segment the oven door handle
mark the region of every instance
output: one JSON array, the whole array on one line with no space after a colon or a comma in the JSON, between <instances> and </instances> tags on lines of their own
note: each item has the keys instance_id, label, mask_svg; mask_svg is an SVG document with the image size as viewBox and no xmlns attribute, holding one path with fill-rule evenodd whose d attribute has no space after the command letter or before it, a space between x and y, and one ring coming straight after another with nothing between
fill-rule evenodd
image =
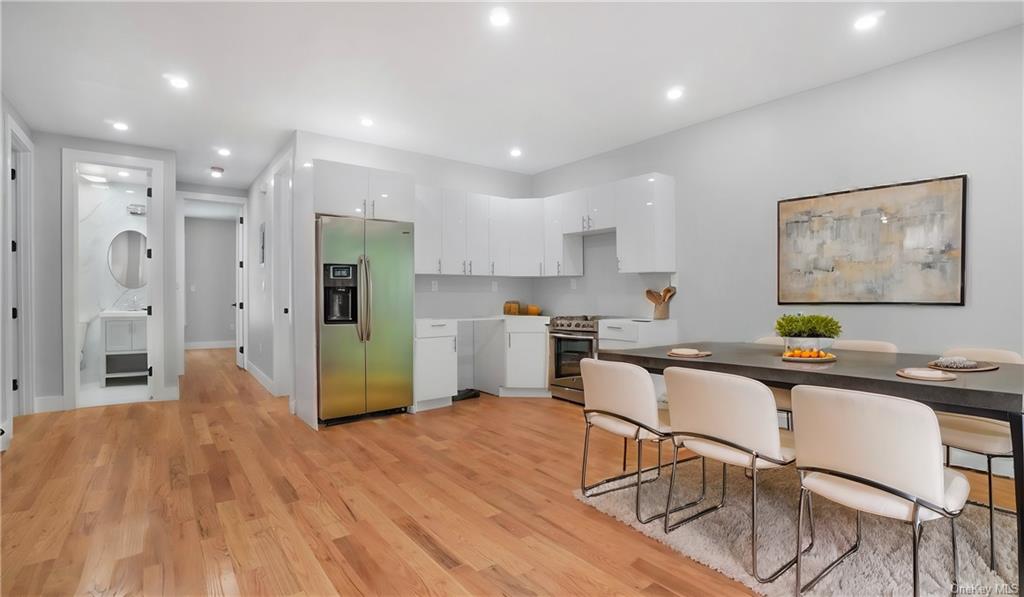
<instances>
[{"instance_id":1,"label":"oven door handle","mask_svg":"<svg viewBox=\"0 0 1024 597\"><path fill-rule=\"evenodd\" d=\"M597 342L597 338L591 336L575 335L563 334L549 333L549 337L553 338L573 340L584 340L589 342L593 344Z\"/></svg>"}]
</instances>

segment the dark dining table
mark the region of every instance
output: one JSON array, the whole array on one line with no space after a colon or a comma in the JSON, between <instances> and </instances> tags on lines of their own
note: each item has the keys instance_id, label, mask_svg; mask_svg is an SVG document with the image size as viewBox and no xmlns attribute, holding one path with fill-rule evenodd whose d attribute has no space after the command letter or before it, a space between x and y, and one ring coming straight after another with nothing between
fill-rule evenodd
<instances>
[{"instance_id":1,"label":"dark dining table","mask_svg":"<svg viewBox=\"0 0 1024 597\"><path fill-rule=\"evenodd\" d=\"M895 371L903 368L926 367L937 355L831 350L839 357L832 363L801 363L782 361L780 346L762 344L706 341L636 349L599 349L599 359L636 364L653 373L661 373L668 367L684 367L742 375L776 387L788 388L802 384L857 390L902 397L924 403L936 410L980 416L1009 422L1013 447L1013 466L1016 503L1018 550L1018 579L1024 579L1024 365L1002 364L996 370L984 372L959 372L953 381L919 381L898 376ZM710 356L699 358L670 357L667 352L673 347L689 347L711 352Z\"/></svg>"}]
</instances>

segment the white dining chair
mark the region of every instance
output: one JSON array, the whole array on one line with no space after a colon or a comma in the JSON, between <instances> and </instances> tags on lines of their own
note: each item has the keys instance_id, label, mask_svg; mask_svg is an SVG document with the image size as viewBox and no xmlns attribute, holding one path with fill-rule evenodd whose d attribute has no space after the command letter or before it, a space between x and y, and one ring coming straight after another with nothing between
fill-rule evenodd
<instances>
[{"instance_id":1,"label":"white dining chair","mask_svg":"<svg viewBox=\"0 0 1024 597\"><path fill-rule=\"evenodd\" d=\"M852 340L835 340L831 348L838 350L867 351L873 352L894 353L898 352L898 347L894 344L890 342L873 340Z\"/></svg>"},{"instance_id":2,"label":"white dining chair","mask_svg":"<svg viewBox=\"0 0 1024 597\"><path fill-rule=\"evenodd\" d=\"M790 389L772 386L768 386L775 398L777 410L784 413L786 417L787 429L792 429L792 417L791 413L792 407ZM777 336L766 336L754 340L754 344L777 346L781 348L785 347L785 338Z\"/></svg>"},{"instance_id":3,"label":"white dining chair","mask_svg":"<svg viewBox=\"0 0 1024 597\"><path fill-rule=\"evenodd\" d=\"M940 412L936 412L943 443L947 448L945 464L949 465L949 447L985 456L987 464L989 527L989 567L995 569L994 513L992 460L1000 458L1013 458L1013 447L1008 422L968 415ZM975 348L954 348L945 352L943 356L960 356L973 360L1012 364L1024 364L1024 356L1012 351L1001 349Z\"/></svg>"},{"instance_id":4,"label":"white dining chair","mask_svg":"<svg viewBox=\"0 0 1024 597\"><path fill-rule=\"evenodd\" d=\"M775 400L767 386L755 380L730 374L676 367L665 369L674 452L664 522L665 533L722 508L726 495L726 466L733 465L749 470L752 486L751 509L751 564L753 576L763 583L774 581L796 563L796 558L791 559L766 576L760 574L758 566L758 471L782 467L792 463L795 455L791 432L778 429ZM676 474L677 452L682 446L702 457L701 488L698 499L681 506L672 506ZM690 515L674 523L670 522L671 514L700 502L706 492L706 459L722 462L721 498L717 504Z\"/></svg>"},{"instance_id":5,"label":"white dining chair","mask_svg":"<svg viewBox=\"0 0 1024 597\"><path fill-rule=\"evenodd\" d=\"M606 487L633 475L626 472L626 450L629 440L635 441L637 457L635 514L639 522L648 523L665 515L661 512L646 518L641 516L641 490L643 485L661 477L661 442L672 439L667 410L659 410L655 388L649 373L638 365L586 358L581 360L581 369L584 387L584 414L586 425L581 478L581 491L586 498L632 487L630 484ZM587 486L587 470L591 427L596 427L623 438L622 474ZM656 467L643 468L643 442L655 442L658 446L658 463ZM644 482L643 474L655 470L655 477Z\"/></svg>"},{"instance_id":6,"label":"white dining chair","mask_svg":"<svg viewBox=\"0 0 1024 597\"><path fill-rule=\"evenodd\" d=\"M935 413L924 404L901 398L848 390L799 385L793 388L796 454L796 466L801 475L800 505L798 511L802 520L804 501L814 494L857 511L855 544L807 583L801 586L801 521L797 524L796 587L798 594L808 591L840 563L859 549L861 542L861 512L908 522L912 529L913 591L915 596L920 593L919 546L923 522L943 517L951 519L954 588L959 586L955 519L963 510L970 486L962 474L943 466L941 438Z\"/></svg>"}]
</instances>

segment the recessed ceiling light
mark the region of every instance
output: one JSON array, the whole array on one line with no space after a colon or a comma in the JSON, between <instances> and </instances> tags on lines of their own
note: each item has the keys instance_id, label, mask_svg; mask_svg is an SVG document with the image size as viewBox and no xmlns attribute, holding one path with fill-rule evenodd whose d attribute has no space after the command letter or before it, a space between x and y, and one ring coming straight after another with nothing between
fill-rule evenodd
<instances>
[{"instance_id":1,"label":"recessed ceiling light","mask_svg":"<svg viewBox=\"0 0 1024 597\"><path fill-rule=\"evenodd\" d=\"M231 151L229 149L225 148L220 148L216 150L218 151L217 152L220 156L227 157L231 155Z\"/></svg>"},{"instance_id":2,"label":"recessed ceiling light","mask_svg":"<svg viewBox=\"0 0 1024 597\"><path fill-rule=\"evenodd\" d=\"M107 178L101 176L86 174L80 175L86 180L95 183L104 183L109 182Z\"/></svg>"},{"instance_id":3,"label":"recessed ceiling light","mask_svg":"<svg viewBox=\"0 0 1024 597\"><path fill-rule=\"evenodd\" d=\"M109 189L109 185L99 184L92 184L91 187L103 190Z\"/></svg>"},{"instance_id":4,"label":"recessed ceiling light","mask_svg":"<svg viewBox=\"0 0 1024 597\"><path fill-rule=\"evenodd\" d=\"M220 178L223 176L224 170L223 168L214 166L210 168L210 175L214 178Z\"/></svg>"},{"instance_id":5,"label":"recessed ceiling light","mask_svg":"<svg viewBox=\"0 0 1024 597\"><path fill-rule=\"evenodd\" d=\"M129 127L126 123L120 121L116 121L112 123L112 127L116 130L121 131L127 131Z\"/></svg>"},{"instance_id":6,"label":"recessed ceiling light","mask_svg":"<svg viewBox=\"0 0 1024 597\"><path fill-rule=\"evenodd\" d=\"M855 21L853 26L855 30L862 31L866 31L872 29L878 25L881 16L884 15L884 11L877 11L861 16Z\"/></svg>"},{"instance_id":7,"label":"recessed ceiling light","mask_svg":"<svg viewBox=\"0 0 1024 597\"><path fill-rule=\"evenodd\" d=\"M652 177L647 179L649 183L650 182L655 182L655 178Z\"/></svg>"},{"instance_id":8,"label":"recessed ceiling light","mask_svg":"<svg viewBox=\"0 0 1024 597\"><path fill-rule=\"evenodd\" d=\"M129 194L134 194L135 192L135 191L131 189L129 189L125 191Z\"/></svg>"},{"instance_id":9,"label":"recessed ceiling light","mask_svg":"<svg viewBox=\"0 0 1024 597\"><path fill-rule=\"evenodd\" d=\"M130 176L130 173L126 171L120 171L117 173L119 177L126 177Z\"/></svg>"},{"instance_id":10,"label":"recessed ceiling light","mask_svg":"<svg viewBox=\"0 0 1024 597\"><path fill-rule=\"evenodd\" d=\"M362 211L362 209L360 208L355 208L355 210L357 213L361 213Z\"/></svg>"},{"instance_id":11,"label":"recessed ceiling light","mask_svg":"<svg viewBox=\"0 0 1024 597\"><path fill-rule=\"evenodd\" d=\"M380 196L383 198L387 198L390 196L386 193L382 193Z\"/></svg>"},{"instance_id":12,"label":"recessed ceiling light","mask_svg":"<svg viewBox=\"0 0 1024 597\"><path fill-rule=\"evenodd\" d=\"M683 95L684 91L683 87L679 86L674 86L669 89L666 93L666 97L670 100L676 100L680 99Z\"/></svg>"},{"instance_id":13,"label":"recessed ceiling light","mask_svg":"<svg viewBox=\"0 0 1024 597\"><path fill-rule=\"evenodd\" d=\"M189 87L189 82L182 77L176 75L170 74L164 74L163 76L169 83L173 87L177 89L184 89Z\"/></svg>"},{"instance_id":14,"label":"recessed ceiling light","mask_svg":"<svg viewBox=\"0 0 1024 597\"><path fill-rule=\"evenodd\" d=\"M306 162L302 164L303 168L310 168L314 165L310 162Z\"/></svg>"},{"instance_id":15,"label":"recessed ceiling light","mask_svg":"<svg viewBox=\"0 0 1024 597\"><path fill-rule=\"evenodd\" d=\"M521 156L522 154L522 150L518 147L514 147L510 149L509 154L512 157L517 158Z\"/></svg>"},{"instance_id":16,"label":"recessed ceiling light","mask_svg":"<svg viewBox=\"0 0 1024 597\"><path fill-rule=\"evenodd\" d=\"M361 125L365 127L370 127L374 125L374 120L368 117L363 117L360 121Z\"/></svg>"},{"instance_id":17,"label":"recessed ceiling light","mask_svg":"<svg viewBox=\"0 0 1024 597\"><path fill-rule=\"evenodd\" d=\"M504 27L510 24L510 15L506 8L502 7L495 7L490 12L489 19L492 26L499 27Z\"/></svg>"},{"instance_id":18,"label":"recessed ceiling light","mask_svg":"<svg viewBox=\"0 0 1024 597\"><path fill-rule=\"evenodd\" d=\"M648 206L652 206L654 203L651 201L647 201L649 202L646 202L647 207Z\"/></svg>"}]
</instances>

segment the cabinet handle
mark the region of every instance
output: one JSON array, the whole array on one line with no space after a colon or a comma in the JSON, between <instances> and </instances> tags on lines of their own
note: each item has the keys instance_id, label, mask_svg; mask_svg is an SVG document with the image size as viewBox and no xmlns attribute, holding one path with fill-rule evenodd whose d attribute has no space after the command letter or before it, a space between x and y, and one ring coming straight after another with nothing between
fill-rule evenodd
<instances>
[{"instance_id":1,"label":"cabinet handle","mask_svg":"<svg viewBox=\"0 0 1024 597\"><path fill-rule=\"evenodd\" d=\"M539 265L539 275L543 276L543 262L540 262Z\"/></svg>"},{"instance_id":2,"label":"cabinet handle","mask_svg":"<svg viewBox=\"0 0 1024 597\"><path fill-rule=\"evenodd\" d=\"M464 259L462 262L462 271L463 275L466 275L467 271L467 267L466 262Z\"/></svg>"},{"instance_id":3,"label":"cabinet handle","mask_svg":"<svg viewBox=\"0 0 1024 597\"><path fill-rule=\"evenodd\" d=\"M581 216L581 230L586 230L585 216Z\"/></svg>"},{"instance_id":4,"label":"cabinet handle","mask_svg":"<svg viewBox=\"0 0 1024 597\"><path fill-rule=\"evenodd\" d=\"M372 200L371 205L372 213L372 217L375 218L375 208L376 200Z\"/></svg>"},{"instance_id":5,"label":"cabinet handle","mask_svg":"<svg viewBox=\"0 0 1024 597\"><path fill-rule=\"evenodd\" d=\"M560 261L556 261L556 274L559 275L560 275L561 271L561 266Z\"/></svg>"},{"instance_id":6,"label":"cabinet handle","mask_svg":"<svg viewBox=\"0 0 1024 597\"><path fill-rule=\"evenodd\" d=\"M588 230L592 229L592 219L590 215L588 215L587 218L587 228Z\"/></svg>"},{"instance_id":7,"label":"cabinet handle","mask_svg":"<svg viewBox=\"0 0 1024 597\"><path fill-rule=\"evenodd\" d=\"M491 263L490 272L493 277L495 270L495 264L493 260Z\"/></svg>"},{"instance_id":8,"label":"cabinet handle","mask_svg":"<svg viewBox=\"0 0 1024 597\"><path fill-rule=\"evenodd\" d=\"M469 263L469 269L468 271L471 276L473 273L472 269L473 261L471 260L467 263Z\"/></svg>"},{"instance_id":9,"label":"cabinet handle","mask_svg":"<svg viewBox=\"0 0 1024 597\"><path fill-rule=\"evenodd\" d=\"M457 336L453 336L453 352L457 353Z\"/></svg>"},{"instance_id":10,"label":"cabinet handle","mask_svg":"<svg viewBox=\"0 0 1024 597\"><path fill-rule=\"evenodd\" d=\"M608 329L622 330L623 329L621 326L617 326L607 325Z\"/></svg>"},{"instance_id":11,"label":"cabinet handle","mask_svg":"<svg viewBox=\"0 0 1024 597\"><path fill-rule=\"evenodd\" d=\"M442 273L442 262L441 258L438 258L438 261L437 270L439 274Z\"/></svg>"},{"instance_id":12,"label":"cabinet handle","mask_svg":"<svg viewBox=\"0 0 1024 597\"><path fill-rule=\"evenodd\" d=\"M511 348L511 333L507 333L508 341L508 347Z\"/></svg>"},{"instance_id":13,"label":"cabinet handle","mask_svg":"<svg viewBox=\"0 0 1024 597\"><path fill-rule=\"evenodd\" d=\"M445 327L449 324L445 323L435 323L431 324L431 327Z\"/></svg>"}]
</instances>

